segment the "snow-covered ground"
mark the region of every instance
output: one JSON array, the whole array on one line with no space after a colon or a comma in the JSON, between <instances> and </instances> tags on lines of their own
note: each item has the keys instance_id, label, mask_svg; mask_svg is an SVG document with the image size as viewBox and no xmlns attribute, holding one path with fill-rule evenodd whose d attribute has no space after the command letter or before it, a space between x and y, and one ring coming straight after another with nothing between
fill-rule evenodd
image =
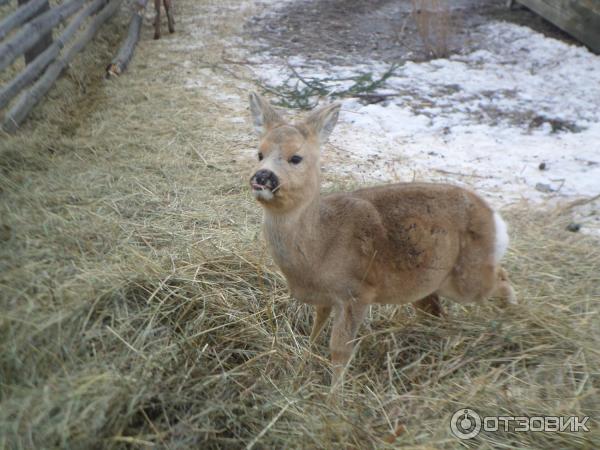
<instances>
[{"instance_id":1,"label":"snow-covered ground","mask_svg":"<svg viewBox=\"0 0 600 450\"><path fill-rule=\"evenodd\" d=\"M395 69L392 76L374 92L383 96L378 103L366 104L363 99L344 97L340 120L324 156L324 170L358 179L367 183L416 180L443 181L471 186L499 208L521 200L550 205L600 194L600 58L584 48L546 37L526 27L504 22L492 22L474 29L479 50L421 63L408 62ZM348 88L354 81L334 81L368 73L376 80L391 67L379 61L365 61L339 66L300 55L286 59L267 53L253 53L251 44L235 32L223 47L238 61L247 61L254 78L276 89L301 83L295 73L306 79L320 79L333 91ZM215 99L225 101L237 111L246 110L246 91L257 88L242 77L233 91L227 89L210 68L195 69L195 63L186 60L187 86L191 89L208 89L214 91ZM575 210L574 220L584 224L582 230L600 234L600 199ZM198 47L191 48L189 42L172 40L173 49L202 55L201 42L206 39L201 19L189 18ZM247 7L266 14L282 5L263 0L248 0ZM331 100L321 98L320 105ZM241 66L230 66L236 72ZM241 31L242 24L233 27Z\"/></svg>"},{"instance_id":2,"label":"snow-covered ground","mask_svg":"<svg viewBox=\"0 0 600 450\"><path fill-rule=\"evenodd\" d=\"M386 96L384 101L367 105L355 98L344 98L340 124L331 139L336 156L326 159L328 170L350 175L369 182L403 180L444 180L468 185L482 192L497 205L505 205L523 199L537 202L566 197L589 197L600 193L600 57L583 48L546 37L525 27L507 23L492 23L479 28L483 50L422 63L409 62L398 68L376 92ZM255 75L269 86L293 85L298 82L290 66L304 79L322 79L333 91L347 88L351 81L331 81L371 72L375 80L390 67L376 61L343 67L297 57L283 61L268 55L253 58ZM600 216L589 216L586 221L600 222ZM588 208L583 215L595 212Z\"/></svg>"}]
</instances>

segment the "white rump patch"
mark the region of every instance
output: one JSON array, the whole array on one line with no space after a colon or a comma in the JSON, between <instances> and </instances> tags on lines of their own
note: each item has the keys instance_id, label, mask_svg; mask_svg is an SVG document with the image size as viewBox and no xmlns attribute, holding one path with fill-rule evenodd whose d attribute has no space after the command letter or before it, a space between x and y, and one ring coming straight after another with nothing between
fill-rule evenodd
<instances>
[{"instance_id":1,"label":"white rump patch","mask_svg":"<svg viewBox=\"0 0 600 450\"><path fill-rule=\"evenodd\" d=\"M494 263L498 264L505 254L507 250L509 243L509 238L507 226L506 224L498 212L495 211L494 214L495 234L494 257Z\"/></svg>"}]
</instances>

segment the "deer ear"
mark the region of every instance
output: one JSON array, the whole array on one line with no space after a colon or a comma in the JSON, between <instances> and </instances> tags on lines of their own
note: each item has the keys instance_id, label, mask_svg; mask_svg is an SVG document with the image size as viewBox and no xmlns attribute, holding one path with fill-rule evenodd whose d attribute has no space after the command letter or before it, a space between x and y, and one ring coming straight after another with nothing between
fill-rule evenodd
<instances>
[{"instance_id":1,"label":"deer ear","mask_svg":"<svg viewBox=\"0 0 600 450\"><path fill-rule=\"evenodd\" d=\"M341 104L335 103L324 107L314 112L305 120L304 124L318 136L321 143L325 143L333 130L337 122L339 116L339 112L341 108Z\"/></svg>"},{"instance_id":2,"label":"deer ear","mask_svg":"<svg viewBox=\"0 0 600 450\"><path fill-rule=\"evenodd\" d=\"M256 93L252 92L249 96L250 107L254 128L259 136L264 136L269 129L276 125L284 122L280 115L275 110L266 100Z\"/></svg>"}]
</instances>

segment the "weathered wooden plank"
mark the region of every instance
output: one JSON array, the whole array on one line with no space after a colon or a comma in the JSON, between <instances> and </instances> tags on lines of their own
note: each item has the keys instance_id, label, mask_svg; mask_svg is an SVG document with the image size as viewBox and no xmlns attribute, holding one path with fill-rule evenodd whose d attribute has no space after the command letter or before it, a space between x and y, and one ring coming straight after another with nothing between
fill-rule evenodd
<instances>
[{"instance_id":1,"label":"weathered wooden plank","mask_svg":"<svg viewBox=\"0 0 600 450\"><path fill-rule=\"evenodd\" d=\"M38 13L43 8L47 5L47 0L31 0L26 4L21 6L15 11L0 21L0 40L4 38L10 31L19 26Z\"/></svg>"},{"instance_id":2,"label":"weathered wooden plank","mask_svg":"<svg viewBox=\"0 0 600 450\"><path fill-rule=\"evenodd\" d=\"M67 49L65 53L57 58L46 70L40 79L35 82L32 87L21 94L12 108L5 114L3 124L3 129L8 132L15 132L32 109L43 97L50 89L56 80L77 54L83 50L96 34L104 23L117 12L122 0L111 0L94 18L82 32L72 46Z\"/></svg>"},{"instance_id":3,"label":"weathered wooden plank","mask_svg":"<svg viewBox=\"0 0 600 450\"><path fill-rule=\"evenodd\" d=\"M29 49L24 53L25 59L25 63L28 64L32 61L47 48L51 45L53 38L52 30L48 30L48 32L41 36L37 43L35 44ZM50 10L50 5L48 0L45 1L41 9L34 14L34 18ZM31 2L36 0L18 0L18 5L24 6Z\"/></svg>"},{"instance_id":4,"label":"weathered wooden plank","mask_svg":"<svg viewBox=\"0 0 600 450\"><path fill-rule=\"evenodd\" d=\"M27 23L17 32L6 41L0 44L0 70L4 70L8 66L18 57L34 46L46 33L59 23L64 21L77 12L85 2L85 0L68 0Z\"/></svg>"},{"instance_id":5,"label":"weathered wooden plank","mask_svg":"<svg viewBox=\"0 0 600 450\"><path fill-rule=\"evenodd\" d=\"M586 45L593 51L600 54L600 0L518 0L519 3L530 9L554 24Z\"/></svg>"},{"instance_id":6,"label":"weathered wooden plank","mask_svg":"<svg viewBox=\"0 0 600 450\"><path fill-rule=\"evenodd\" d=\"M81 27L84 22L90 15L94 14L108 2L108 0L94 0L76 15L58 38L43 52L29 64L14 78L8 83L0 88L0 109L2 109L25 87L36 79L43 71L59 54L61 50Z\"/></svg>"}]
</instances>

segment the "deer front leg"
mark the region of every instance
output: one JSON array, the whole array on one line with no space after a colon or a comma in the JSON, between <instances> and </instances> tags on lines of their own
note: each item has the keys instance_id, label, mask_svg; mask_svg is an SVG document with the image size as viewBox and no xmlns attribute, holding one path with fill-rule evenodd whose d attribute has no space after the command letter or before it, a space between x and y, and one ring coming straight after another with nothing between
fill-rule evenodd
<instances>
[{"instance_id":1,"label":"deer front leg","mask_svg":"<svg viewBox=\"0 0 600 450\"><path fill-rule=\"evenodd\" d=\"M328 306L316 306L316 313L310 337L310 344L314 343L322 331L328 319L332 309L332 307Z\"/></svg>"},{"instance_id":2,"label":"deer front leg","mask_svg":"<svg viewBox=\"0 0 600 450\"><path fill-rule=\"evenodd\" d=\"M171 0L163 0L163 2L167 17L168 21L168 28L170 33L174 33L175 31L175 23L173 14L171 6Z\"/></svg>"},{"instance_id":3,"label":"deer front leg","mask_svg":"<svg viewBox=\"0 0 600 450\"><path fill-rule=\"evenodd\" d=\"M154 1L155 9L155 22L154 20L155 31L154 38L155 40L160 39L161 35L160 28L160 20L161 11L160 13L161 4L160 0L156 0Z\"/></svg>"},{"instance_id":4,"label":"deer front leg","mask_svg":"<svg viewBox=\"0 0 600 450\"><path fill-rule=\"evenodd\" d=\"M352 354L353 344L351 341L355 338L359 327L363 320L367 311L368 305L356 302L348 302L350 303L335 306L335 315L330 342L331 357L333 369L333 374L332 385L338 384L342 379L343 374Z\"/></svg>"}]
</instances>

